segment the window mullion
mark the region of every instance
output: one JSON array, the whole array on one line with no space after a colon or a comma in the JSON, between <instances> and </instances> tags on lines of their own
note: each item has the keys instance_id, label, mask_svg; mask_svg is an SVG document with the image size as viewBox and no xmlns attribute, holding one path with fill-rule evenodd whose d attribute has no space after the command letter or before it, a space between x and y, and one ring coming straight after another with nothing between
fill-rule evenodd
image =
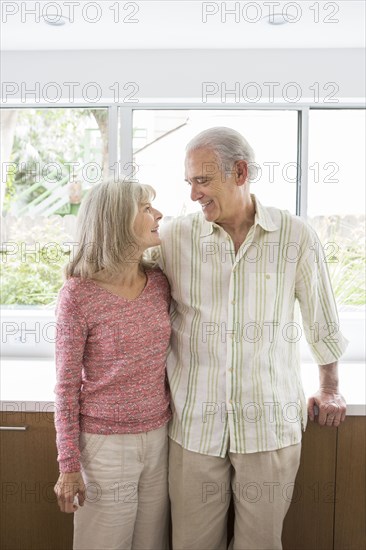
<instances>
[{"instance_id":1,"label":"window mullion","mask_svg":"<svg viewBox=\"0 0 366 550\"><path fill-rule=\"evenodd\" d=\"M116 168L118 161L118 105L113 105L108 107L108 146L109 168L109 176L113 177L116 172Z\"/></svg>"},{"instance_id":2,"label":"window mullion","mask_svg":"<svg viewBox=\"0 0 366 550\"><path fill-rule=\"evenodd\" d=\"M124 106L119 108L120 132L120 149L119 153L120 157L120 175L123 177L128 177L132 178L135 171L133 168L133 142L132 144L133 136L133 109L129 106Z\"/></svg>"},{"instance_id":3,"label":"window mullion","mask_svg":"<svg viewBox=\"0 0 366 550\"><path fill-rule=\"evenodd\" d=\"M299 111L298 130L298 149L297 153L298 157L297 163L298 167L297 180L296 205L296 214L305 219L307 218L308 192L308 168L309 146L309 107L304 107Z\"/></svg>"}]
</instances>

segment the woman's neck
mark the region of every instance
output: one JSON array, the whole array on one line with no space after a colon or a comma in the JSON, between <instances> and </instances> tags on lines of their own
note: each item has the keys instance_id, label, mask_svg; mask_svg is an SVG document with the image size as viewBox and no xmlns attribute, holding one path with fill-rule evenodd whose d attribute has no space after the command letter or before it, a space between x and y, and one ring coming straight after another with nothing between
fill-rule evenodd
<instances>
[{"instance_id":1,"label":"woman's neck","mask_svg":"<svg viewBox=\"0 0 366 550\"><path fill-rule=\"evenodd\" d=\"M117 273L112 273L105 270L100 271L93 276L93 279L99 282L115 286L132 287L143 280L146 280L146 275L144 270L140 263L132 263L130 264L121 266L121 270Z\"/></svg>"}]
</instances>

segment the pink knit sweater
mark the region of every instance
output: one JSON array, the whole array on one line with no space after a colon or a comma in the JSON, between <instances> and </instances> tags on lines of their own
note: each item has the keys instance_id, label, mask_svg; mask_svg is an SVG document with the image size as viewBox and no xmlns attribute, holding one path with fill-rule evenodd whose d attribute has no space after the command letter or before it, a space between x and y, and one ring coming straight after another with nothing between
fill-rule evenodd
<instances>
[{"instance_id":1,"label":"pink knit sweater","mask_svg":"<svg viewBox=\"0 0 366 550\"><path fill-rule=\"evenodd\" d=\"M169 314L170 294L169 284L160 269L147 270L148 279L145 288L138 298L130 300L120 297L100 287L91 280L74 277L67 280L59 293L57 308L56 368L57 372L55 421L57 434L58 459L61 473L80 471L79 431L102 434L134 433L151 431L162 426L170 419L169 392L166 379L166 356L171 331Z\"/></svg>"}]
</instances>

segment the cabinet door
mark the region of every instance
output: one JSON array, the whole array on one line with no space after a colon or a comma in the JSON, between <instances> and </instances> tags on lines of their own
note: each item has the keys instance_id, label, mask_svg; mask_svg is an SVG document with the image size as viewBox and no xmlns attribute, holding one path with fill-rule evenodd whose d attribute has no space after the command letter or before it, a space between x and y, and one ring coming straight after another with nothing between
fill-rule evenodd
<instances>
[{"instance_id":1,"label":"cabinet door","mask_svg":"<svg viewBox=\"0 0 366 550\"><path fill-rule=\"evenodd\" d=\"M56 459L55 432L53 421L53 414L43 413L10 413L2 412L0 426L21 427L27 426L26 430L0 430L1 484L2 492L0 516L1 520L0 547L5 550L70 550L72 546L72 515L62 514L58 508L53 488L58 476L58 467Z\"/></svg>"},{"instance_id":2,"label":"cabinet door","mask_svg":"<svg viewBox=\"0 0 366 550\"><path fill-rule=\"evenodd\" d=\"M336 452L337 428L321 427L317 424L309 422L306 431L303 436L301 461L295 484L295 488L291 506L285 519L282 538L284 550L333 550L333 541L335 486Z\"/></svg>"},{"instance_id":3,"label":"cabinet door","mask_svg":"<svg viewBox=\"0 0 366 550\"><path fill-rule=\"evenodd\" d=\"M366 417L348 417L338 430L337 475L336 480L337 488L335 512L335 535L334 546L335 550L360 550L366 548L366 536L365 529L366 507L365 497L366 479L365 473L366 463Z\"/></svg>"}]
</instances>

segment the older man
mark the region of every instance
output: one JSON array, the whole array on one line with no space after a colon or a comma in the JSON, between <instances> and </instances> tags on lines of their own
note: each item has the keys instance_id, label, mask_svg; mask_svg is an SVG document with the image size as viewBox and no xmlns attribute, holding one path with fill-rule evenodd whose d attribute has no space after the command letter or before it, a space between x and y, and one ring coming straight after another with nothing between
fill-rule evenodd
<instances>
[{"instance_id":1,"label":"older man","mask_svg":"<svg viewBox=\"0 0 366 550\"><path fill-rule=\"evenodd\" d=\"M227 509L232 495L235 507L234 550L280 550L282 526L290 501L300 458L301 436L308 416L314 420L314 406L318 405L320 425L337 426L344 420L346 407L338 388L337 361L345 349L347 342L338 329L338 317L324 257L317 235L304 221L286 211L264 207L250 191L254 154L246 140L237 132L228 128L213 128L199 134L187 146L185 167L192 200L200 203L202 212L175 219L162 228L161 265L170 282L173 301L171 350L168 359L168 371L174 415L170 429L170 493L172 508L174 550L220 550L226 548ZM319 365L320 387L306 407L301 381L297 344L300 330L295 320L295 301L300 304L305 333L314 358Z\"/></svg>"}]
</instances>

